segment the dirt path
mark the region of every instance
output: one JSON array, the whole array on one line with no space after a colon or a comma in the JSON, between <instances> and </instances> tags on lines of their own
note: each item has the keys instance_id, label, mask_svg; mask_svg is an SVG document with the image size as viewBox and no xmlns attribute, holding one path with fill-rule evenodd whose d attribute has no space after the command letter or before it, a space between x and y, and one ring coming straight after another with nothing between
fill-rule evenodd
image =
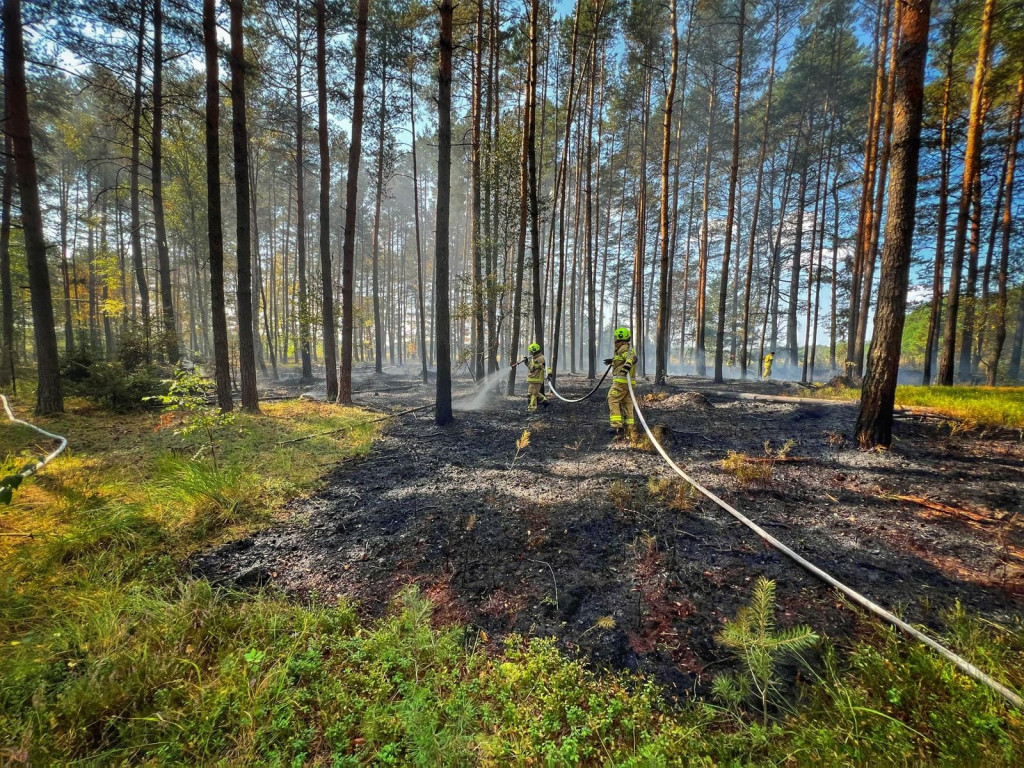
<instances>
[{"instance_id":1,"label":"dirt path","mask_svg":"<svg viewBox=\"0 0 1024 768\"><path fill-rule=\"evenodd\" d=\"M782 623L806 622L832 636L851 633L857 620L836 595L714 507L673 481L659 456L609 441L603 390L580 406L557 404L528 419L522 398L492 397L487 411L458 411L455 425L435 428L429 410L390 422L368 459L338 467L324 492L296 504L294 520L204 556L196 566L211 578L250 586L271 581L300 596L345 594L375 615L385 611L394 593L414 583L437 603L437 619L477 625L495 639L510 631L558 638L604 665L647 671L678 691L706 681L723 657L713 641L722 621L748 599L753 580L763 574L777 580ZM1002 622L1024 606L1024 519L1013 514L1022 508L1024 444L950 433L948 428L902 420L893 452L865 454L851 445L855 406L763 402L725 397L705 380L676 378L656 393L642 385L648 421L665 426L671 454L697 478L813 562L887 607L900 606L909 619L938 627L942 611L959 598L970 611ZM434 392L408 376L362 376L360 403L396 411L430 402ZM791 440L790 461L743 465L771 476L744 486L720 467L729 450L764 458L766 441L775 452ZM560 391L569 396L590 389L583 378L561 377ZM779 393L778 385L736 383L729 390ZM530 443L511 464L523 429L530 431Z\"/></svg>"}]
</instances>

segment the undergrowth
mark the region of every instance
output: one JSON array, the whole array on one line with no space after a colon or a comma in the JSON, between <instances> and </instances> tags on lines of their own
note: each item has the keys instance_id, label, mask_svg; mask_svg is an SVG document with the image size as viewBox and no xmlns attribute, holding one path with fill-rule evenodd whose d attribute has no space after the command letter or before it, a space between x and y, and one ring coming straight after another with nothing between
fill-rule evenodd
<instances>
[{"instance_id":1,"label":"undergrowth","mask_svg":"<svg viewBox=\"0 0 1024 768\"><path fill-rule=\"evenodd\" d=\"M405 592L383 621L362 623L349 605L333 599L299 604L269 589L250 593L221 590L186 574L189 555L268 523L290 498L314 488L327 465L367 451L373 432L368 424L294 444L285 441L353 423L361 414L306 402L265 404L263 416L239 416L218 448L218 467L181 444L158 414L111 417L81 406L40 425L71 437L71 452L18 490L13 505L0 511L2 532L34 535L0 537L0 763L206 765L437 765L898 764L934 762L992 765L1019 763L1024 751L1024 714L1012 711L930 651L865 618L855 641L842 646L824 639L798 680L771 664L773 696L765 709L737 701L728 710L697 696L673 702L652 682L628 674L601 672L559 649L555 641L512 637L499 647L474 630L433 626L431 604L413 592ZM1019 688L1024 684L1024 627L981 623L957 609L946 620L948 641L975 663ZM41 447L25 429L0 428L0 452L14 465ZM691 502L678 485L654 483L635 490L688 508ZM789 625L760 635L765 642L795 630ZM613 617L601 617L593 631L616 629ZM624 485L613 493L624 506L634 502Z\"/></svg>"},{"instance_id":2,"label":"undergrowth","mask_svg":"<svg viewBox=\"0 0 1024 768\"><path fill-rule=\"evenodd\" d=\"M984 387L898 386L896 393L896 405L906 407L920 407L932 409L945 416L983 426L997 426L1024 429L1024 387ZM820 387L814 390L814 397L845 400L860 400L860 389Z\"/></svg>"}]
</instances>

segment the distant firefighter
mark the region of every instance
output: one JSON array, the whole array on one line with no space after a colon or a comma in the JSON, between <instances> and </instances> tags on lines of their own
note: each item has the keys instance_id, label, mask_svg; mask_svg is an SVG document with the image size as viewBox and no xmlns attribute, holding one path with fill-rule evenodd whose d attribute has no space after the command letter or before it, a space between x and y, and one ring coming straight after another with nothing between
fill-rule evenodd
<instances>
[{"instance_id":1,"label":"distant firefighter","mask_svg":"<svg viewBox=\"0 0 1024 768\"><path fill-rule=\"evenodd\" d=\"M545 360L539 344L535 342L528 346L529 357L523 358L528 370L527 379L529 399L528 412L532 413L537 411L538 403L546 408L549 404L548 399L542 390L546 374Z\"/></svg>"},{"instance_id":2,"label":"distant firefighter","mask_svg":"<svg viewBox=\"0 0 1024 768\"><path fill-rule=\"evenodd\" d=\"M762 374L762 380L768 380L771 378L774 355L771 351L764 356Z\"/></svg>"},{"instance_id":3,"label":"distant firefighter","mask_svg":"<svg viewBox=\"0 0 1024 768\"><path fill-rule=\"evenodd\" d=\"M617 437L622 436L624 428L632 432L634 425L634 411L627 384L627 378L634 368L637 358L630 343L631 330L621 326L614 331L614 357L603 360L605 364L612 366L613 381L608 396L608 402L610 418L610 432Z\"/></svg>"}]
</instances>

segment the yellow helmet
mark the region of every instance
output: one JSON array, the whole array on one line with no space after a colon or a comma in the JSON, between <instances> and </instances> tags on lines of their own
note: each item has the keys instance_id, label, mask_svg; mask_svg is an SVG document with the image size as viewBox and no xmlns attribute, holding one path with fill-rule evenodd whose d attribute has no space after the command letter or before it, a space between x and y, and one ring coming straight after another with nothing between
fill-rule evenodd
<instances>
[{"instance_id":1,"label":"yellow helmet","mask_svg":"<svg viewBox=\"0 0 1024 768\"><path fill-rule=\"evenodd\" d=\"M535 342L528 345L528 351L531 355L539 353L541 349L540 345Z\"/></svg>"},{"instance_id":2,"label":"yellow helmet","mask_svg":"<svg viewBox=\"0 0 1024 768\"><path fill-rule=\"evenodd\" d=\"M614 332L614 337L616 341L629 341L631 338L631 332L629 328L623 327L618 327Z\"/></svg>"}]
</instances>

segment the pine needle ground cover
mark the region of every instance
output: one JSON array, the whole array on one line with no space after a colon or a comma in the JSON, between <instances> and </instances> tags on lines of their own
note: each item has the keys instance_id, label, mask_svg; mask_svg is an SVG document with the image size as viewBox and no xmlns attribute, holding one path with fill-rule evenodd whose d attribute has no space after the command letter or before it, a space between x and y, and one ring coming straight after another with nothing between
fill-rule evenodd
<instances>
[{"instance_id":1,"label":"pine needle ground cover","mask_svg":"<svg viewBox=\"0 0 1024 768\"><path fill-rule=\"evenodd\" d=\"M41 425L71 438L71 453L20 489L1 521L0 551L0 760L14 764L136 764L509 765L824 764L953 762L1014 765L1024 753L1024 719L926 650L863 618L857 640L840 644L798 628L774 625L773 590L762 584L747 610L724 625L722 657L730 681L683 701L670 701L654 683L626 674L596 671L550 640L511 637L500 647L473 628L436 626L431 604L413 592L403 592L386 618L368 623L335 595L301 603L269 589L255 592L223 591L188 575L190 555L273 522L289 499L314 489L331 464L368 452L374 432L366 414L303 402L264 404L264 416L240 416L219 430L217 465L194 444L183 444L172 416L151 413L117 417L83 406ZM1024 686L1024 629L978 622L960 611L948 617L949 643L982 667ZM4 426L0 442L8 471L39 450L32 432ZM796 632L785 666L762 649ZM338 430L297 444L286 440Z\"/></svg>"}]
</instances>

